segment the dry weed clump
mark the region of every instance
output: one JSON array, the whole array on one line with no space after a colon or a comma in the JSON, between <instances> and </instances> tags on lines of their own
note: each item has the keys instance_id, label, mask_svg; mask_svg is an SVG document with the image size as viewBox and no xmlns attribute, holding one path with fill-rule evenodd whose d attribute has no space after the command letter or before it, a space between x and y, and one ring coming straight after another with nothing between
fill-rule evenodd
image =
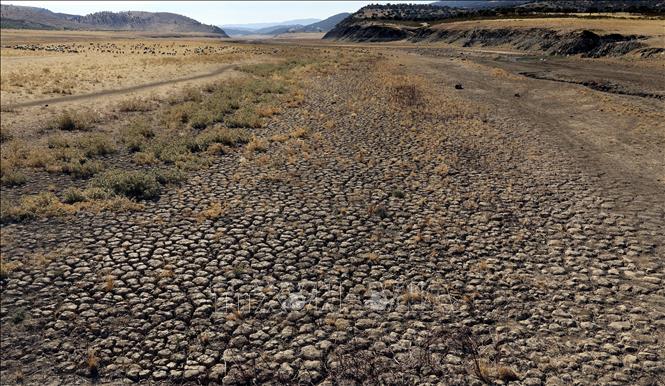
<instances>
[{"instance_id":1,"label":"dry weed clump","mask_svg":"<svg viewBox=\"0 0 665 386\"><path fill-rule=\"evenodd\" d=\"M223 205L218 202L211 204L207 209L200 212L196 217L199 222L202 222L206 220L215 220L221 218L226 212L228 208L227 205Z\"/></svg>"},{"instance_id":2,"label":"dry weed clump","mask_svg":"<svg viewBox=\"0 0 665 386\"><path fill-rule=\"evenodd\" d=\"M26 175L20 171L10 166L0 168L0 183L4 186L13 187L22 185L26 183L28 179Z\"/></svg>"},{"instance_id":3,"label":"dry weed clump","mask_svg":"<svg viewBox=\"0 0 665 386\"><path fill-rule=\"evenodd\" d=\"M3 200L0 218L2 223L14 221L22 221L28 219L32 219L41 217L61 216L72 213L76 210L72 206L61 203L59 199L52 193L48 192L38 194L23 196L17 205L13 205Z\"/></svg>"},{"instance_id":4,"label":"dry weed clump","mask_svg":"<svg viewBox=\"0 0 665 386\"><path fill-rule=\"evenodd\" d=\"M268 141L264 139L254 136L252 138L246 146L245 148L247 152L251 153L258 152L265 152L267 149L269 145Z\"/></svg>"},{"instance_id":5,"label":"dry weed clump","mask_svg":"<svg viewBox=\"0 0 665 386\"><path fill-rule=\"evenodd\" d=\"M77 111L65 110L57 116L55 120L47 126L49 127L47 128L64 131L84 131L92 129L93 125L96 121L96 117L92 112L86 111Z\"/></svg>"},{"instance_id":6,"label":"dry weed clump","mask_svg":"<svg viewBox=\"0 0 665 386\"><path fill-rule=\"evenodd\" d=\"M121 112L145 112L153 110L153 104L148 100L144 98L138 97L134 97L125 99L118 103L117 110Z\"/></svg>"},{"instance_id":7,"label":"dry weed clump","mask_svg":"<svg viewBox=\"0 0 665 386\"><path fill-rule=\"evenodd\" d=\"M1 255L0 256L0 281L5 280L10 277L11 274L16 270L21 267L21 263L17 261L5 262Z\"/></svg>"},{"instance_id":8,"label":"dry weed clump","mask_svg":"<svg viewBox=\"0 0 665 386\"><path fill-rule=\"evenodd\" d=\"M290 138L300 139L305 138L310 134L310 130L307 128L302 127L292 130L289 134Z\"/></svg>"}]
</instances>

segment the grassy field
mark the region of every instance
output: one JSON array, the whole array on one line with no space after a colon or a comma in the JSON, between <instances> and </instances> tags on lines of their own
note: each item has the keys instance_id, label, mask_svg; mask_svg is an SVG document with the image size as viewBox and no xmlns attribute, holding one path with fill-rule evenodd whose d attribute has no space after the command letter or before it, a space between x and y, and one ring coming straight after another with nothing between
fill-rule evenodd
<instances>
[{"instance_id":1,"label":"grassy field","mask_svg":"<svg viewBox=\"0 0 665 386\"><path fill-rule=\"evenodd\" d=\"M323 70L328 65L337 65L331 56L291 49L270 49L259 46L239 46L211 40L101 40L86 43L87 34L73 33L75 41L52 43L15 43L14 48L2 48L2 186L19 188L3 194L2 221L13 221L42 216L63 215L81 210L124 209L137 207L131 200L157 198L162 185L180 182L187 172L208 165L212 157L222 155L245 143L248 152L261 152L267 142L248 131L263 127L265 120L289 107L297 107L303 98L299 76ZM118 89L140 87L147 84L160 86L120 95L105 95ZM181 77L202 74L201 79L194 82L178 82ZM216 74L214 70L230 63L234 66L225 74ZM27 107L16 107L36 100L41 104ZM64 39L70 34L57 33ZM69 103L68 97L78 98Z\"/></svg>"}]
</instances>

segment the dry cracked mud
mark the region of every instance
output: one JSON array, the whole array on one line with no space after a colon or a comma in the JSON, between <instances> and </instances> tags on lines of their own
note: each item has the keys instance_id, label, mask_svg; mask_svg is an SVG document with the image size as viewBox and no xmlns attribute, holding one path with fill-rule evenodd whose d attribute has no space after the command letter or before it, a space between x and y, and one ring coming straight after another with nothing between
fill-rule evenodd
<instances>
[{"instance_id":1,"label":"dry cracked mud","mask_svg":"<svg viewBox=\"0 0 665 386\"><path fill-rule=\"evenodd\" d=\"M2 382L58 383L125 382L208 384L507 384L659 384L665 375L664 196L608 179L572 154L573 148L555 140L556 130L539 130L538 121L493 109L482 90L483 77L459 91L453 88L464 68L418 67L407 54L387 50L384 58L309 79L304 105L277 116L256 134L266 138L304 126L311 129L303 138L271 143L265 153L250 156L238 151L220 159L139 212L87 214L3 226L3 256L39 261L16 270L2 285ZM207 217L198 215L218 203L222 215ZM526 86L554 83L523 78ZM472 77L478 68L468 67L466 76ZM411 82L421 86L409 92Z\"/></svg>"}]
</instances>

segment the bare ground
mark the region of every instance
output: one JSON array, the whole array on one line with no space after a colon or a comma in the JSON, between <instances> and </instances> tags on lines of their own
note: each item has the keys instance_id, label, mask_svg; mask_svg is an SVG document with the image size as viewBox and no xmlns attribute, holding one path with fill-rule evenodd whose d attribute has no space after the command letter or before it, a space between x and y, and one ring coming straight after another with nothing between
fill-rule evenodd
<instances>
[{"instance_id":1,"label":"bare ground","mask_svg":"<svg viewBox=\"0 0 665 386\"><path fill-rule=\"evenodd\" d=\"M246 159L240 152L222 158L141 211L126 215L86 215L3 227L2 255L27 261L38 251L57 252L57 257L15 271L2 285L2 380L8 383L19 377L30 382L85 383L98 376L103 382L204 383L480 384L484 383L547 384L654 384L663 383L665 208L663 101L655 98L611 94L576 84L525 77L520 71L550 71L580 81L602 77L632 89L663 91L661 78L626 64L587 60L516 61L484 53L461 55L455 51L417 52L380 48L385 58L311 79L304 105L274 119L256 134L267 137L307 126L313 131L301 140L271 144L264 157ZM196 215L218 201L228 208L220 218L198 221ZM394 96L394 90L420 79L420 93ZM91 373L90 357L99 362Z\"/></svg>"}]
</instances>

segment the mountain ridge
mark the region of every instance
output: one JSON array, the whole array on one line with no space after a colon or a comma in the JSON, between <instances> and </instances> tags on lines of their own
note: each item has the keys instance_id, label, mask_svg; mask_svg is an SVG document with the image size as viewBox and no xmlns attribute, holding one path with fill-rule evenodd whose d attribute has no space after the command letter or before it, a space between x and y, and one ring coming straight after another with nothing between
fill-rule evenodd
<instances>
[{"instance_id":1,"label":"mountain ridge","mask_svg":"<svg viewBox=\"0 0 665 386\"><path fill-rule=\"evenodd\" d=\"M44 8L1 4L0 9L0 27L5 28L36 29L73 30L132 31L140 31L166 33L185 33L192 32L205 33L221 37L229 37L224 30L216 26L207 25L185 16L173 13L163 12L130 11L114 12L103 11L84 15L77 15L61 13L56 13Z\"/></svg>"}]
</instances>

